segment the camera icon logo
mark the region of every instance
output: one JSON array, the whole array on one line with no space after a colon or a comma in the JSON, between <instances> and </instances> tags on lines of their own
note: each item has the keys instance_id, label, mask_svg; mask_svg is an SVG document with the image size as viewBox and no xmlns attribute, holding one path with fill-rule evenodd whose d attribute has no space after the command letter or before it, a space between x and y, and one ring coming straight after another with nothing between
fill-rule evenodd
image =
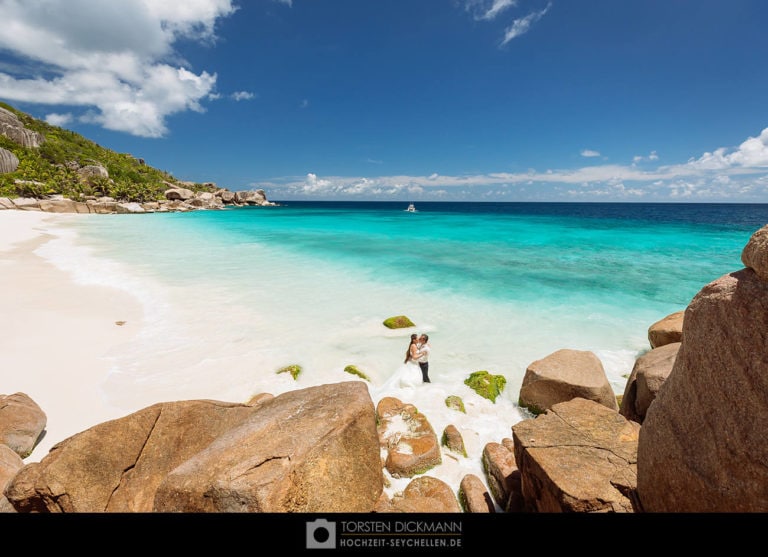
<instances>
[{"instance_id":1,"label":"camera icon logo","mask_svg":"<svg viewBox=\"0 0 768 557\"><path fill-rule=\"evenodd\" d=\"M336 549L336 523L323 519L318 519L306 523L306 547L309 549Z\"/></svg>"}]
</instances>

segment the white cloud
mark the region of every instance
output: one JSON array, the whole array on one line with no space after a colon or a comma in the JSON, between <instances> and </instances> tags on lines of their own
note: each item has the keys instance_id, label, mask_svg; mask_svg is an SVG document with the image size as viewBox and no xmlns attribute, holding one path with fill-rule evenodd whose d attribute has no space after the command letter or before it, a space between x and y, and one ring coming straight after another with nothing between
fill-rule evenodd
<instances>
[{"instance_id":1,"label":"white cloud","mask_svg":"<svg viewBox=\"0 0 768 557\"><path fill-rule=\"evenodd\" d=\"M738 149L728 154L727 148L719 148L712 152L706 152L699 158L688 162L689 166L704 170L713 170L724 169L733 167L760 168L768 167L768 128L764 128L758 137L750 137L739 145Z\"/></svg>"},{"instance_id":2,"label":"white cloud","mask_svg":"<svg viewBox=\"0 0 768 557\"><path fill-rule=\"evenodd\" d=\"M518 4L517 0L468 0L466 3L466 9L474 13L474 18L477 20L491 20L510 7L514 7Z\"/></svg>"},{"instance_id":3,"label":"white cloud","mask_svg":"<svg viewBox=\"0 0 768 557\"><path fill-rule=\"evenodd\" d=\"M118 3L99 0L47 0L43 2L0 0L3 22L0 26L0 48L43 67L45 71L25 74L22 67L12 74L0 72L0 97L24 102L81 107L86 111L78 119L96 123L110 129L147 137L159 137L167 132L165 119L172 114L186 110L203 111L200 101L214 95L216 74L205 71L194 73L175 53L173 46L178 39L215 42L215 22L234 13L237 9L230 0L194 0L170 3L165 0L123 0Z\"/></svg>"},{"instance_id":4,"label":"white cloud","mask_svg":"<svg viewBox=\"0 0 768 557\"><path fill-rule=\"evenodd\" d=\"M580 153L582 157L599 157L601 152L593 150L589 149L583 149Z\"/></svg>"},{"instance_id":5,"label":"white cloud","mask_svg":"<svg viewBox=\"0 0 768 557\"><path fill-rule=\"evenodd\" d=\"M309 101L306 99L302 99L302 100L299 105L300 108L307 108L309 105Z\"/></svg>"},{"instance_id":6,"label":"white cloud","mask_svg":"<svg viewBox=\"0 0 768 557\"><path fill-rule=\"evenodd\" d=\"M633 163L638 163L644 161L655 161L659 159L658 155L656 151L652 151L648 156L643 156L637 155L633 157Z\"/></svg>"},{"instance_id":7,"label":"white cloud","mask_svg":"<svg viewBox=\"0 0 768 557\"><path fill-rule=\"evenodd\" d=\"M319 193L327 191L329 188L333 188L333 185L331 181L318 179L317 175L313 173L308 173L302 185L301 189L306 193Z\"/></svg>"},{"instance_id":8,"label":"white cloud","mask_svg":"<svg viewBox=\"0 0 768 557\"><path fill-rule=\"evenodd\" d=\"M298 180L290 179L258 186L269 187L275 199L287 199L295 195L314 198L401 199L407 196L406 200L480 198L503 197L512 199L524 192L529 197L548 198L622 200L658 200L679 199L691 201L708 201L752 198L758 201L768 195L768 127L756 138L749 138L730 154L724 147L687 163L643 170L634 165L595 165L572 169L547 169L543 171L530 170L517 173L493 173L453 176L436 173L420 176L343 177L331 176L320 178L314 174ZM644 159L656 161L655 150Z\"/></svg>"},{"instance_id":9,"label":"white cloud","mask_svg":"<svg viewBox=\"0 0 768 557\"><path fill-rule=\"evenodd\" d=\"M45 116L45 122L51 125L55 126L62 127L70 123L73 119L73 115L70 113L63 114L55 113L50 113Z\"/></svg>"},{"instance_id":10,"label":"white cloud","mask_svg":"<svg viewBox=\"0 0 768 557\"><path fill-rule=\"evenodd\" d=\"M251 100L255 98L255 94L247 91L239 91L232 93L231 97L236 101Z\"/></svg>"},{"instance_id":11,"label":"white cloud","mask_svg":"<svg viewBox=\"0 0 768 557\"><path fill-rule=\"evenodd\" d=\"M464 4L466 11L472 13L475 20L480 21L492 21L511 8L517 7L519 0L465 0ZM518 18L513 20L511 25L506 28L503 38L500 43L500 46L504 46L513 39L522 35L529 31L532 25L542 18L552 8L552 3L548 2L546 6L540 11L533 11L524 17Z\"/></svg>"},{"instance_id":12,"label":"white cloud","mask_svg":"<svg viewBox=\"0 0 768 557\"><path fill-rule=\"evenodd\" d=\"M532 25L543 17L548 12L552 5L550 1L543 10L531 13L524 17L514 20L511 26L505 30L504 38L502 39L501 46L522 35L529 31Z\"/></svg>"}]
</instances>

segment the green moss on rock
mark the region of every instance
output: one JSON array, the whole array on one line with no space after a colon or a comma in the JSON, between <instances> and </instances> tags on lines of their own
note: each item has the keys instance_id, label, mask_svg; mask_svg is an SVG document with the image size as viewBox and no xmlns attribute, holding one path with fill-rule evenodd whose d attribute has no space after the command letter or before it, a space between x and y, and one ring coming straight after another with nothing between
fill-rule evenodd
<instances>
[{"instance_id":1,"label":"green moss on rock","mask_svg":"<svg viewBox=\"0 0 768 557\"><path fill-rule=\"evenodd\" d=\"M466 458L468 455L464 446L458 447L452 447L448 435L446 431L444 431L441 438L441 446L445 447L450 450L457 453Z\"/></svg>"},{"instance_id":2,"label":"green moss on rock","mask_svg":"<svg viewBox=\"0 0 768 557\"><path fill-rule=\"evenodd\" d=\"M463 413L467 413L466 412L462 399L456 395L449 395L445 400L445 405L449 408L459 411Z\"/></svg>"},{"instance_id":3,"label":"green moss on rock","mask_svg":"<svg viewBox=\"0 0 768 557\"><path fill-rule=\"evenodd\" d=\"M501 375L494 375L485 370L473 372L464 382L464 383L472 389L479 395L494 402L506 385L506 378Z\"/></svg>"},{"instance_id":4,"label":"green moss on rock","mask_svg":"<svg viewBox=\"0 0 768 557\"><path fill-rule=\"evenodd\" d=\"M383 325L390 329L398 329L403 328L414 327L415 325L407 316L401 315L399 316L395 316L388 318L383 321Z\"/></svg>"},{"instance_id":5,"label":"green moss on rock","mask_svg":"<svg viewBox=\"0 0 768 557\"><path fill-rule=\"evenodd\" d=\"M357 376L361 378L366 381L370 382L370 378L366 374L361 371L354 365L348 365L344 368L344 372Z\"/></svg>"},{"instance_id":6,"label":"green moss on rock","mask_svg":"<svg viewBox=\"0 0 768 557\"><path fill-rule=\"evenodd\" d=\"M302 370L301 366L295 364L293 365L286 366L280 369L276 373L278 374L285 373L289 373L295 381Z\"/></svg>"}]
</instances>

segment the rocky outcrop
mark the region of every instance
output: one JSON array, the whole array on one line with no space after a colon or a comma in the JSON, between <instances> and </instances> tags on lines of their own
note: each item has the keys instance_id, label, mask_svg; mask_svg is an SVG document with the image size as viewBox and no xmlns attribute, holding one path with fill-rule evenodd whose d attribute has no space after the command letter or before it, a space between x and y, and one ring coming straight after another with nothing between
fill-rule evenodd
<instances>
[{"instance_id":1,"label":"rocky outcrop","mask_svg":"<svg viewBox=\"0 0 768 557\"><path fill-rule=\"evenodd\" d=\"M768 282L768 226L764 226L753 234L742 251L741 259L744 266L753 270L762 281Z\"/></svg>"},{"instance_id":2,"label":"rocky outcrop","mask_svg":"<svg viewBox=\"0 0 768 557\"><path fill-rule=\"evenodd\" d=\"M522 510L521 475L516 463L512 442L510 439L508 443L489 443L485 445L482 455L482 462L492 496L498 506L505 511L516 512Z\"/></svg>"},{"instance_id":3,"label":"rocky outcrop","mask_svg":"<svg viewBox=\"0 0 768 557\"><path fill-rule=\"evenodd\" d=\"M4 444L0 444L0 499L5 499L2 493L10 481L24 465L23 459L13 450L8 446Z\"/></svg>"},{"instance_id":4,"label":"rocky outcrop","mask_svg":"<svg viewBox=\"0 0 768 557\"><path fill-rule=\"evenodd\" d=\"M231 204L235 202L235 193L231 191L224 189L219 189L215 194L216 197L220 199L225 204Z\"/></svg>"},{"instance_id":5,"label":"rocky outcrop","mask_svg":"<svg viewBox=\"0 0 768 557\"><path fill-rule=\"evenodd\" d=\"M473 474L467 474L462 478L459 489L459 502L464 512L473 513L495 513L496 509L491 495L479 477Z\"/></svg>"},{"instance_id":6,"label":"rocky outcrop","mask_svg":"<svg viewBox=\"0 0 768 557\"><path fill-rule=\"evenodd\" d=\"M383 483L373 406L366 387L360 382L346 382L294 391L262 401L254 406L213 401L190 401L157 404L123 418L101 424L57 444L40 462L24 466L6 488L5 495L19 512L370 512L382 493ZM353 477L355 490L348 490Z\"/></svg>"},{"instance_id":7,"label":"rocky outcrop","mask_svg":"<svg viewBox=\"0 0 768 557\"><path fill-rule=\"evenodd\" d=\"M446 447L450 451L466 458L467 454L463 438L455 425L449 424L444 429L441 441L442 446Z\"/></svg>"},{"instance_id":8,"label":"rocky outcrop","mask_svg":"<svg viewBox=\"0 0 768 557\"><path fill-rule=\"evenodd\" d=\"M613 410L618 410L618 404L601 362L593 352L567 349L561 349L540 360L532 362L526 370L519 395L519 405L537 415L549 409L555 404L579 397L595 401Z\"/></svg>"},{"instance_id":9,"label":"rocky outcrop","mask_svg":"<svg viewBox=\"0 0 768 557\"><path fill-rule=\"evenodd\" d=\"M230 198L220 193L198 192L182 188L172 188L165 191L165 199L157 201L143 202L120 202L110 197L83 196L79 201L72 200L58 194L39 199L21 197L12 199L0 198L0 209L11 209L32 210L57 213L135 214L162 212L183 212L188 211L221 209L227 205L240 206L244 204L223 201ZM258 197L245 205L277 206L277 204L266 200L266 198ZM35 184L41 187L45 184Z\"/></svg>"},{"instance_id":10,"label":"rocky outcrop","mask_svg":"<svg viewBox=\"0 0 768 557\"><path fill-rule=\"evenodd\" d=\"M648 338L651 348L656 348L667 344L681 342L684 316L684 311L678 311L667 316L651 325L648 330Z\"/></svg>"},{"instance_id":11,"label":"rocky outcrop","mask_svg":"<svg viewBox=\"0 0 768 557\"><path fill-rule=\"evenodd\" d=\"M235 202L244 205L264 205L267 201L265 192L262 188L257 190L243 190L235 192Z\"/></svg>"},{"instance_id":12,"label":"rocky outcrop","mask_svg":"<svg viewBox=\"0 0 768 557\"><path fill-rule=\"evenodd\" d=\"M642 507L648 512L768 512L768 337L768 281L763 279L768 252L765 240L768 228L764 227L755 233L742 254L742 262L756 266L725 275L705 286L693 299L685 311L683 339L672 370L647 413L639 436L637 493Z\"/></svg>"},{"instance_id":13,"label":"rocky outcrop","mask_svg":"<svg viewBox=\"0 0 768 557\"><path fill-rule=\"evenodd\" d=\"M14 172L18 167L20 161L19 160L14 153L0 147L0 174Z\"/></svg>"},{"instance_id":14,"label":"rocky outcrop","mask_svg":"<svg viewBox=\"0 0 768 557\"><path fill-rule=\"evenodd\" d=\"M92 182L98 179L109 179L109 173L107 168L100 164L95 164L91 165L87 165L80 167L77 171L78 175L86 182Z\"/></svg>"},{"instance_id":15,"label":"rocky outcrop","mask_svg":"<svg viewBox=\"0 0 768 557\"><path fill-rule=\"evenodd\" d=\"M581 398L576 398L555 405L545 414L512 425L515 460L521 472L522 494L526 510L538 512L634 512L632 496L637 485L637 448L640 425L597 402Z\"/></svg>"},{"instance_id":16,"label":"rocky outcrop","mask_svg":"<svg viewBox=\"0 0 768 557\"><path fill-rule=\"evenodd\" d=\"M294 511L313 509L359 512L587 512L768 512L768 355L768 282L760 277L765 271L768 227L760 230L742 254L742 262L756 266L726 275L701 289L685 312L683 341L657 347L637 359L623 399L640 416L646 408L642 424L597 401L577 397L555 404L539 416L511 425L513 437L485 445L481 458L485 478L465 474L456 493L447 484L423 473L439 463L440 448L429 421L411 405L392 398L381 399L375 410L363 380L289 392L277 397L263 392L244 404L203 401L158 404L119 420L103 423L57 444L41 462L19 466L19 454L0 442L0 485L6 484L0 512L53 512L148 510L167 512ZM390 497L383 491L387 471L394 477L413 478L403 491ZM443 434L451 454L458 445L459 431L447 426ZM448 401L461 400L451 394L445 404L461 412L465 409ZM39 422L26 438L39 440Z\"/></svg>"},{"instance_id":17,"label":"rocky outcrop","mask_svg":"<svg viewBox=\"0 0 768 557\"><path fill-rule=\"evenodd\" d=\"M11 200L11 201L16 209L23 210L29 210L40 211L40 205L38 200L34 198L15 198Z\"/></svg>"},{"instance_id":18,"label":"rocky outcrop","mask_svg":"<svg viewBox=\"0 0 768 557\"><path fill-rule=\"evenodd\" d=\"M0 134L5 136L16 143L27 148L38 148L44 141L44 137L37 132L27 129L16 115L12 112L0 107Z\"/></svg>"},{"instance_id":19,"label":"rocky outcrop","mask_svg":"<svg viewBox=\"0 0 768 557\"><path fill-rule=\"evenodd\" d=\"M381 513L395 513L399 512L410 513L454 513L461 512L461 508L456 496L450 486L443 481L429 476L420 476L409 483L401 494L396 495L391 499L383 498L376 507L375 511Z\"/></svg>"},{"instance_id":20,"label":"rocky outcrop","mask_svg":"<svg viewBox=\"0 0 768 557\"><path fill-rule=\"evenodd\" d=\"M5 445L15 452L22 458L26 458L34 449L45 429L47 422L47 417L44 411L27 395L23 393L17 393L10 395L0 395L0 446Z\"/></svg>"},{"instance_id":21,"label":"rocky outcrop","mask_svg":"<svg viewBox=\"0 0 768 557\"><path fill-rule=\"evenodd\" d=\"M118 214L139 214L147 212L141 204L137 202L125 202L123 203L117 203L115 206L115 212Z\"/></svg>"},{"instance_id":22,"label":"rocky outcrop","mask_svg":"<svg viewBox=\"0 0 768 557\"><path fill-rule=\"evenodd\" d=\"M287 392L252 407L253 412L241 426L232 429L172 471L159 486L153 510L170 512L181 508L186 512L370 512L381 495L383 486L378 440L372 402L365 383L352 381ZM350 490L350 478L353 478L354 489Z\"/></svg>"},{"instance_id":23,"label":"rocky outcrop","mask_svg":"<svg viewBox=\"0 0 768 557\"><path fill-rule=\"evenodd\" d=\"M88 204L81 202L76 202L69 199L62 198L58 199L48 199L40 200L38 205L39 205L41 211L53 213L79 213L86 214L92 212Z\"/></svg>"},{"instance_id":24,"label":"rocky outcrop","mask_svg":"<svg viewBox=\"0 0 768 557\"><path fill-rule=\"evenodd\" d=\"M648 352L637 358L630 376L627 381L619 410L620 414L626 418L642 424L648 409L672 370L681 343L677 342L663 345Z\"/></svg>"},{"instance_id":25,"label":"rocky outcrop","mask_svg":"<svg viewBox=\"0 0 768 557\"><path fill-rule=\"evenodd\" d=\"M164 191L165 198L169 200L177 200L186 201L194 197L194 191L184 188L172 188Z\"/></svg>"},{"instance_id":26,"label":"rocky outcrop","mask_svg":"<svg viewBox=\"0 0 768 557\"><path fill-rule=\"evenodd\" d=\"M403 402L393 397L386 397L380 400L376 408L379 438L382 449L386 451L385 468L395 478L412 477L426 472L443 461L437 437L431 425L424 414L419 413L415 406Z\"/></svg>"}]
</instances>

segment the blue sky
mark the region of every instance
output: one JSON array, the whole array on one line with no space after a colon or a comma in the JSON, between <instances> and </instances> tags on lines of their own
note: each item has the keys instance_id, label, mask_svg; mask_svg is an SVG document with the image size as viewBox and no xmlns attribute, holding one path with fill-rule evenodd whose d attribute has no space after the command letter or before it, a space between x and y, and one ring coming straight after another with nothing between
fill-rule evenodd
<instances>
[{"instance_id":1,"label":"blue sky","mask_svg":"<svg viewBox=\"0 0 768 557\"><path fill-rule=\"evenodd\" d=\"M193 0L0 0L0 99L36 117L77 132L115 151L133 154L185 181L212 182L232 190L263 188L271 200L324 199L376 200L768 202L768 1L755 0Z\"/></svg>"}]
</instances>

